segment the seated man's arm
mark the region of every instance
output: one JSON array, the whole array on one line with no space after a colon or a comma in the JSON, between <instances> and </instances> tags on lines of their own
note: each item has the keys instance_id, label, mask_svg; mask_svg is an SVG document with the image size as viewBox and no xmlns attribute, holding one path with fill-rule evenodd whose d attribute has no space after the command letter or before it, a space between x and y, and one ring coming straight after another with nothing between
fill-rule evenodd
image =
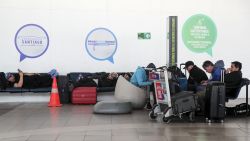
<instances>
[{"instance_id":1,"label":"seated man's arm","mask_svg":"<svg viewBox=\"0 0 250 141\"><path fill-rule=\"evenodd\" d=\"M23 85L23 73L21 72L19 72L19 78L20 76L18 83L16 83L15 82L14 87L21 88Z\"/></svg>"}]
</instances>

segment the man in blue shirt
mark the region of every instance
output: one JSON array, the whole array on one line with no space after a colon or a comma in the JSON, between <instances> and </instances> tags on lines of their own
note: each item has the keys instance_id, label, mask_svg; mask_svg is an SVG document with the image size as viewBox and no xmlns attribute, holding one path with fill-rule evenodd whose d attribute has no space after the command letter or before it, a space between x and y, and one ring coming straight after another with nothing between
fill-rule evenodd
<instances>
[{"instance_id":1,"label":"man in blue shirt","mask_svg":"<svg viewBox=\"0 0 250 141\"><path fill-rule=\"evenodd\" d=\"M221 73L224 68L224 64L223 60L221 60L217 61L214 65L211 61L208 60L204 62L202 66L206 71L207 73L211 73L211 77L210 81L221 81Z\"/></svg>"},{"instance_id":2,"label":"man in blue shirt","mask_svg":"<svg viewBox=\"0 0 250 141\"><path fill-rule=\"evenodd\" d=\"M138 67L132 76L130 80L131 83L138 87L141 87L150 86L150 91L153 91L154 94L154 89L153 82L152 82L148 80L149 74L149 70L154 69L156 68L154 64L152 63L150 63L146 68L140 67ZM152 108L149 102L148 104L147 102L146 109L150 109ZM155 96L153 93L154 98L155 100Z\"/></svg>"}]
</instances>

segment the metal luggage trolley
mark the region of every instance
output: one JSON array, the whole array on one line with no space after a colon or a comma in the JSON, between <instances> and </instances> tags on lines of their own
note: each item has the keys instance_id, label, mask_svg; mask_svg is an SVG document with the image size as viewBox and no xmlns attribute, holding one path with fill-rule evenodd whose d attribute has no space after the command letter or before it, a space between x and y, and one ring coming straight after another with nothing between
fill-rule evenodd
<instances>
[{"instance_id":1,"label":"metal luggage trolley","mask_svg":"<svg viewBox=\"0 0 250 141\"><path fill-rule=\"evenodd\" d=\"M175 111L174 105L172 105L171 98L169 83L169 79L171 78L171 73L167 71L167 68L165 67L161 67L157 69L155 70L157 71L151 71L149 74L149 80L153 81L155 89L156 104L155 104L149 113L149 118L153 120L155 120L159 115L163 115L162 120L164 122L168 123L175 117L177 117L182 118L182 114L184 113L179 113ZM189 118L192 122L194 118L194 112L190 112L189 117Z\"/></svg>"}]
</instances>

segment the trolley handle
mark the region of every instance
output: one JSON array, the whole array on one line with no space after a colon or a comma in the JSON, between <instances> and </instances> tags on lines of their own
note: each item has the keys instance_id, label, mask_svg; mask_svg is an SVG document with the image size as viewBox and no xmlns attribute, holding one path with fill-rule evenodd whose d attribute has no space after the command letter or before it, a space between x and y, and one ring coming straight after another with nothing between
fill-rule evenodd
<instances>
[{"instance_id":1,"label":"trolley handle","mask_svg":"<svg viewBox=\"0 0 250 141\"><path fill-rule=\"evenodd\" d=\"M154 68L146 69L149 70L151 72L161 72L167 69L167 67L165 66L161 66L163 67Z\"/></svg>"},{"instance_id":2,"label":"trolley handle","mask_svg":"<svg viewBox=\"0 0 250 141\"><path fill-rule=\"evenodd\" d=\"M162 70L163 71L167 69L167 66L162 66L155 69L156 70Z\"/></svg>"},{"instance_id":3,"label":"trolley handle","mask_svg":"<svg viewBox=\"0 0 250 141\"><path fill-rule=\"evenodd\" d=\"M183 69L185 67L185 63L181 63L180 66L181 71L182 70L182 66L184 66ZM186 73L187 69L186 68L184 73L186 77Z\"/></svg>"}]
</instances>

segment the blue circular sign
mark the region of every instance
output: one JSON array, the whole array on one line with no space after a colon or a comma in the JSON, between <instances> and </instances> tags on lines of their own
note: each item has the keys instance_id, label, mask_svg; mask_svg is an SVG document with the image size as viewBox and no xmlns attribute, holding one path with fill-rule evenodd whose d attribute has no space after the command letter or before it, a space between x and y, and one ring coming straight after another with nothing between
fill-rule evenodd
<instances>
[{"instance_id":1,"label":"blue circular sign","mask_svg":"<svg viewBox=\"0 0 250 141\"><path fill-rule=\"evenodd\" d=\"M87 36L85 42L85 47L87 51L87 52L93 59L101 61L107 60L113 63L114 63L113 58L114 55L117 49L117 40L113 32L108 29L104 28L94 28Z\"/></svg>"},{"instance_id":2,"label":"blue circular sign","mask_svg":"<svg viewBox=\"0 0 250 141\"><path fill-rule=\"evenodd\" d=\"M49 45L49 37L47 33L44 28L36 24L27 24L23 26L17 31L17 32L15 36L15 46L17 50L20 54L20 61L24 60L26 58L35 58L39 57L44 54L47 50Z\"/></svg>"}]
</instances>

